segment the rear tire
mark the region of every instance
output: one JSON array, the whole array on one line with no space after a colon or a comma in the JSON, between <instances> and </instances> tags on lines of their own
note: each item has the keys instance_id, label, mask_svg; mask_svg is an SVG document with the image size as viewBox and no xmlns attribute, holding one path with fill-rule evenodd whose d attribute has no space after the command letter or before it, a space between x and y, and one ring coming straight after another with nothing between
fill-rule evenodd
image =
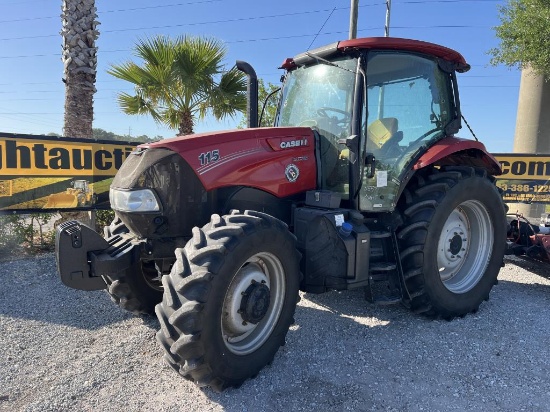
<instances>
[{"instance_id":1,"label":"rear tire","mask_svg":"<svg viewBox=\"0 0 550 412\"><path fill-rule=\"evenodd\" d=\"M296 249L296 240L283 222L263 213L247 211L243 214L236 212L226 216L213 215L210 222L202 228L193 228L193 237L183 249L176 249L176 261L170 274L163 277L164 296L156 311L161 327L156 336L165 351L165 359L169 365L186 378L201 386L210 386L218 392L228 387L238 387L247 379L255 376L266 365L272 361L279 347L284 344L287 331L292 323L297 301L300 278L299 265L300 256Z\"/></svg>"},{"instance_id":2,"label":"rear tire","mask_svg":"<svg viewBox=\"0 0 550 412\"><path fill-rule=\"evenodd\" d=\"M494 183L494 179L486 174L485 170L468 167L447 167L439 169L433 168L417 174L416 181L411 183L405 192L399 205L405 222L397 232L405 283L411 297L404 301L415 312L429 316L449 319L476 311L483 300L488 300L490 291L497 281L497 276L503 261L506 236L506 222L504 205L501 196Z\"/></svg>"}]
</instances>

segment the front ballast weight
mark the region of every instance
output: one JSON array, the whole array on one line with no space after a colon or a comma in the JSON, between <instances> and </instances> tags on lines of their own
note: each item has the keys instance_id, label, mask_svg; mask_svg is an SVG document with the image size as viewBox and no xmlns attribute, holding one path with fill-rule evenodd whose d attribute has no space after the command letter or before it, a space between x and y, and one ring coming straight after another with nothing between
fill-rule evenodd
<instances>
[{"instance_id":1,"label":"front ballast weight","mask_svg":"<svg viewBox=\"0 0 550 412\"><path fill-rule=\"evenodd\" d=\"M89 227L77 221L68 221L59 225L56 234L56 259L58 271L63 284L71 288L89 291L107 289L108 286L103 276L127 270L139 259L140 245L132 237L119 234L111 237L107 240Z\"/></svg>"}]
</instances>

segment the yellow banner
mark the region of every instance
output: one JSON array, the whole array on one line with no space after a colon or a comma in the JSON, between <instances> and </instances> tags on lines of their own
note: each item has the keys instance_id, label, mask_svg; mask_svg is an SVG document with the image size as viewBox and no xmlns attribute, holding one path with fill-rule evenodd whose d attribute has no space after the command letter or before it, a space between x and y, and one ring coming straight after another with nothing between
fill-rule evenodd
<instances>
[{"instance_id":1,"label":"yellow banner","mask_svg":"<svg viewBox=\"0 0 550 412\"><path fill-rule=\"evenodd\" d=\"M7 177L36 177L40 176L55 177L101 176L114 176L121 165L134 148L131 144L80 139L21 136L17 135L0 135L0 179Z\"/></svg>"},{"instance_id":2,"label":"yellow banner","mask_svg":"<svg viewBox=\"0 0 550 412\"><path fill-rule=\"evenodd\" d=\"M542 155L530 154L494 154L495 158L500 162L503 174L498 177L499 179L520 180L535 180L548 181L550 178L550 155L546 154Z\"/></svg>"},{"instance_id":3,"label":"yellow banner","mask_svg":"<svg viewBox=\"0 0 550 412\"><path fill-rule=\"evenodd\" d=\"M40 211L44 209L67 210L85 210L109 208L109 187L115 174L136 145L128 142L105 141L30 135L17 135L0 133L0 213L6 211L19 212Z\"/></svg>"}]
</instances>

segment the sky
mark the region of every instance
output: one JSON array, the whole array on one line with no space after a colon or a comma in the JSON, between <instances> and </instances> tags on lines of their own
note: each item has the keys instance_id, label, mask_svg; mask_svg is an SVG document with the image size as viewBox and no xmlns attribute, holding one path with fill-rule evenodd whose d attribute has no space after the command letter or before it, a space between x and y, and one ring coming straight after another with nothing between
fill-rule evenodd
<instances>
[{"instance_id":1,"label":"sky","mask_svg":"<svg viewBox=\"0 0 550 412\"><path fill-rule=\"evenodd\" d=\"M211 36L223 41L227 46L226 64L229 69L237 59L249 62L264 81L278 84L283 71L277 69L284 59L313 48L348 38L351 0L283 0L275 1L253 0L96 0L99 21L97 91L94 102L94 126L121 135L174 137L175 132L157 124L148 117L125 115L118 106L115 98L118 92L133 92L130 85L107 74L109 66L133 59L132 48L138 40L159 34L174 36L185 34ZM477 136L491 152L512 152L521 72L502 66L492 67L487 51L499 45L493 28L499 24L498 7L506 3L500 0L392 0L390 35L433 42L458 50L472 67L470 71L458 77L463 114ZM0 132L33 134L62 133L64 102L63 65L61 61L61 0L0 0ZM359 0L358 37L384 36L386 5L384 0ZM196 132L236 128L241 116L219 122L209 117L195 126ZM464 126L458 135L467 138L473 137Z\"/></svg>"}]
</instances>

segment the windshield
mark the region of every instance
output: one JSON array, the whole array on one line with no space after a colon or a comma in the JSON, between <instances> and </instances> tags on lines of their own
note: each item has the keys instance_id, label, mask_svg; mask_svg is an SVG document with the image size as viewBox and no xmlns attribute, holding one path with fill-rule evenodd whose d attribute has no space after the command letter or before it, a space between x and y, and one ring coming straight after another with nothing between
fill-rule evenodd
<instances>
[{"instance_id":1,"label":"windshield","mask_svg":"<svg viewBox=\"0 0 550 412\"><path fill-rule=\"evenodd\" d=\"M277 126L301 126L316 127L321 130L339 136L344 132L349 132L355 85L357 63L357 59L345 57L332 61L340 67L322 63L307 67L301 67L289 73L285 82L280 109L277 120Z\"/></svg>"},{"instance_id":2,"label":"windshield","mask_svg":"<svg viewBox=\"0 0 550 412\"><path fill-rule=\"evenodd\" d=\"M356 58L342 57L331 61L331 64L320 61L318 64L299 68L288 73L283 90L276 126L295 126L310 127L318 132L320 152L322 183L322 188L340 192L345 199L348 195L349 172L346 159L340 152L346 147L338 144L338 140L348 138L351 134L351 120L353 112L356 72L358 62Z\"/></svg>"},{"instance_id":3,"label":"windshield","mask_svg":"<svg viewBox=\"0 0 550 412\"><path fill-rule=\"evenodd\" d=\"M86 182L84 181L79 180L74 182L74 188L77 189L86 189Z\"/></svg>"}]
</instances>

